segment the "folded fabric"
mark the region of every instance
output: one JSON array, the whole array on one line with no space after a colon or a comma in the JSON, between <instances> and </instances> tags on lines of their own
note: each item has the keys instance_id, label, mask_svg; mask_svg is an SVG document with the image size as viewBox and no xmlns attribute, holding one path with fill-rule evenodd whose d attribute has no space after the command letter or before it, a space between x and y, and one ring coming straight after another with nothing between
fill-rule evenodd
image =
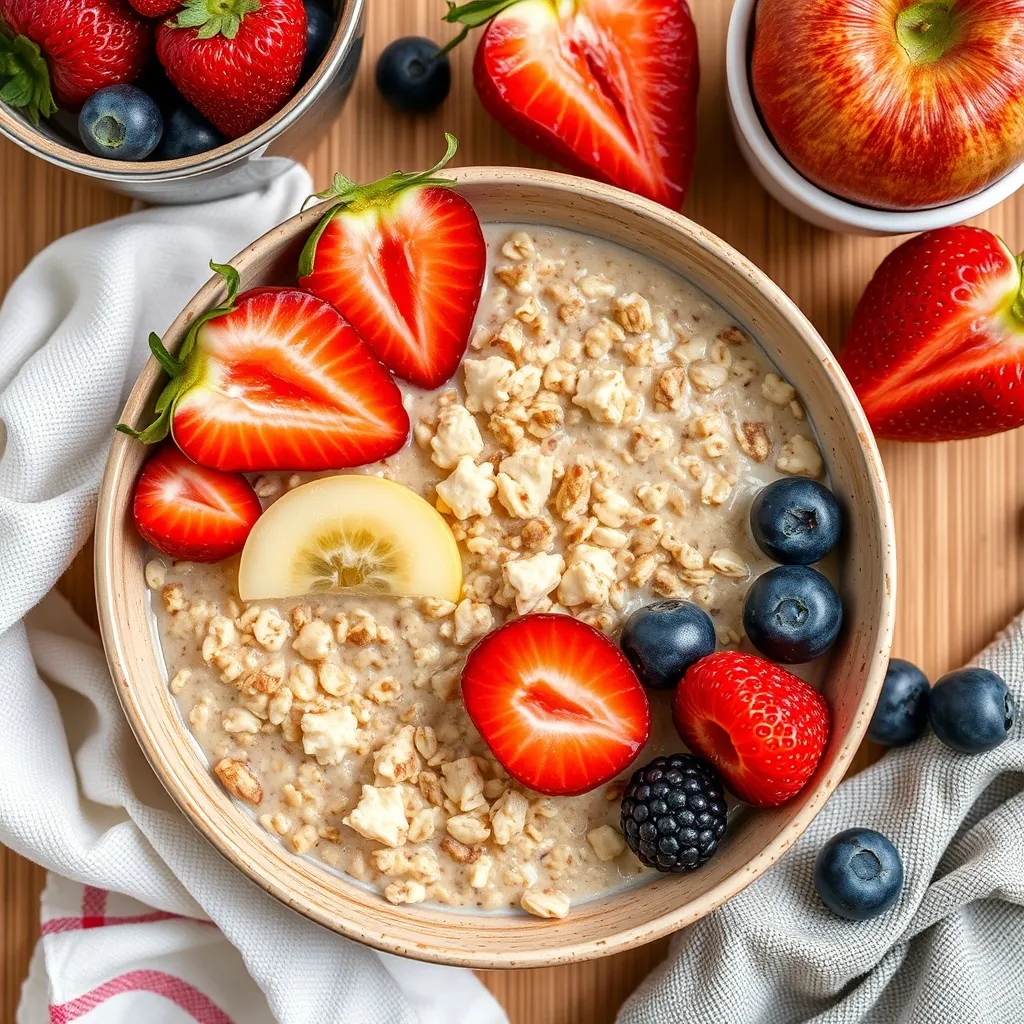
<instances>
[{"instance_id":1,"label":"folded fabric","mask_svg":"<svg viewBox=\"0 0 1024 1024\"><path fill-rule=\"evenodd\" d=\"M157 992L123 993L107 1010L130 998L148 999L145 1011L104 1018L92 995L135 971L162 972L194 987L222 1014L198 1020L299 1024L500 1023L506 1017L472 973L384 957L310 923L262 892L216 853L175 808L151 772L123 717L96 637L58 596L50 596L31 615L90 534L98 486L114 424L145 357L148 331L164 329L208 276L208 259L226 260L259 235L295 212L311 189L308 175L297 167L260 192L201 206L146 210L63 238L39 255L13 285L0 309L0 675L0 843L103 896L108 910L92 918L147 917L142 923L50 931L43 937L25 1007L43 989L52 1020L181 1021L181 1006ZM48 918L87 917L82 896L51 879L44 910ZM222 1004L248 974L259 987L232 993L232 1011Z\"/></svg>"},{"instance_id":2,"label":"folded fabric","mask_svg":"<svg viewBox=\"0 0 1024 1024\"><path fill-rule=\"evenodd\" d=\"M799 841L776 866L723 907L676 937L668 957L621 1010L619 1024L898 1024L1017 1024L1024 1019L1024 731L1019 716L1011 737L994 751L974 756L957 754L929 734L909 747L889 751L880 762L841 785ZM902 854L906 881L898 905L873 921L854 923L833 916L816 897L811 876L817 851L831 836L849 827L869 827L888 835ZM1024 707L1024 616L1013 623L976 661L1005 678L1020 709Z\"/></svg>"}]
</instances>

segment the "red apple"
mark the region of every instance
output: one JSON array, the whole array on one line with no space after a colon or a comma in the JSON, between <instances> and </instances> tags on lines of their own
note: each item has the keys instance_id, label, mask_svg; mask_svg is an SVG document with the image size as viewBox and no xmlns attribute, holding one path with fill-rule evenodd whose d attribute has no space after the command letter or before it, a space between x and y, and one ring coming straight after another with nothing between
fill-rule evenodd
<instances>
[{"instance_id":1,"label":"red apple","mask_svg":"<svg viewBox=\"0 0 1024 1024\"><path fill-rule=\"evenodd\" d=\"M752 64L752 88L768 129L781 152L798 171L820 187L849 200L885 209L913 209L937 206L975 194L1024 160L1024 0L759 0Z\"/></svg>"}]
</instances>

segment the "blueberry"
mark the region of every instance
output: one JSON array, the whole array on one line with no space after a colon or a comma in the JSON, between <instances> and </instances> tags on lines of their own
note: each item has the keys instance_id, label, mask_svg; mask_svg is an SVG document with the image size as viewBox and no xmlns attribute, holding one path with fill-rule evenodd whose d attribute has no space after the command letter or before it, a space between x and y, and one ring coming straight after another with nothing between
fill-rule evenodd
<instances>
[{"instance_id":1,"label":"blueberry","mask_svg":"<svg viewBox=\"0 0 1024 1024\"><path fill-rule=\"evenodd\" d=\"M376 67L376 82L379 90L387 102L398 110L409 113L427 112L439 106L448 95L451 81L450 63L446 54L440 54L437 43L421 37L404 37L388 45L381 54Z\"/></svg>"},{"instance_id":2,"label":"blueberry","mask_svg":"<svg viewBox=\"0 0 1024 1024\"><path fill-rule=\"evenodd\" d=\"M208 151L224 144L227 140L219 131L194 109L186 104L180 102L165 112L165 128L163 138L155 154L157 160L170 160L184 158Z\"/></svg>"},{"instance_id":3,"label":"blueberry","mask_svg":"<svg viewBox=\"0 0 1024 1024\"><path fill-rule=\"evenodd\" d=\"M1008 736L1015 719L1015 702L1004 680L994 672L979 668L965 668L950 673L938 680L931 692L929 703L929 716L933 731L944 744L958 751L969 754L985 752L999 746Z\"/></svg>"},{"instance_id":4,"label":"blueberry","mask_svg":"<svg viewBox=\"0 0 1024 1024\"><path fill-rule=\"evenodd\" d=\"M143 160L153 152L160 142L163 131L163 120L159 107L149 95L135 86L122 84L101 89L87 100L80 113L78 123L79 132L84 145L95 155L119 160L136 161Z\"/></svg>"},{"instance_id":5,"label":"blueberry","mask_svg":"<svg viewBox=\"0 0 1024 1024\"><path fill-rule=\"evenodd\" d=\"M842 524L842 513L838 502L830 490L816 481L794 477L775 481L759 491L751 506L750 522L754 539L761 550L772 559L780 563L807 565L818 561L829 553L839 540Z\"/></svg>"},{"instance_id":6,"label":"blueberry","mask_svg":"<svg viewBox=\"0 0 1024 1024\"><path fill-rule=\"evenodd\" d=\"M930 686L927 678L916 666L902 659L891 659L887 669L881 693L868 729L868 738L874 742L887 746L900 746L908 744L919 737L927 724Z\"/></svg>"},{"instance_id":7,"label":"blueberry","mask_svg":"<svg viewBox=\"0 0 1024 1024\"><path fill-rule=\"evenodd\" d=\"M777 567L759 577L748 590L743 606L743 626L749 639L759 651L774 661L786 664L807 662L818 657L830 648L837 638L843 618L841 601L829 580L819 572L807 567L786 565Z\"/></svg>"},{"instance_id":8,"label":"blueberry","mask_svg":"<svg viewBox=\"0 0 1024 1024\"><path fill-rule=\"evenodd\" d=\"M703 610L694 604L675 600L664 600L641 607L631 614L624 625L620 639L620 647L644 685L654 689L669 689L675 687L690 666L716 649L717 638L713 622Z\"/></svg>"},{"instance_id":9,"label":"blueberry","mask_svg":"<svg viewBox=\"0 0 1024 1024\"><path fill-rule=\"evenodd\" d=\"M853 828L839 833L827 842L818 853L814 867L814 880L816 891L826 906L839 916L856 921L868 920L886 912L896 901L903 885L904 873L900 855L890 840L876 830Z\"/></svg>"},{"instance_id":10,"label":"blueberry","mask_svg":"<svg viewBox=\"0 0 1024 1024\"><path fill-rule=\"evenodd\" d=\"M304 0L307 22L305 50L305 56L300 79L306 80L314 73L326 54L335 32L335 22L332 16L314 0Z\"/></svg>"}]
</instances>

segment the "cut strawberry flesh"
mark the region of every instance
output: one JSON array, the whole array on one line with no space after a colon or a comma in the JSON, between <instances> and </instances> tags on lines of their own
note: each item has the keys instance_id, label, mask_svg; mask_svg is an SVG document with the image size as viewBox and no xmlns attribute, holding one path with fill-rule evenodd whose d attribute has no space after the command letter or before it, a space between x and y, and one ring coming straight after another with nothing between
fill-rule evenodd
<instances>
[{"instance_id":1,"label":"cut strawberry flesh","mask_svg":"<svg viewBox=\"0 0 1024 1024\"><path fill-rule=\"evenodd\" d=\"M407 188L377 205L342 207L334 213L319 238L310 272L300 279L301 286L338 308L387 367L400 377L423 388L434 389L453 376L466 350L482 287L486 264L486 248L479 222L468 202L448 188L431 186Z\"/></svg>"},{"instance_id":2,"label":"cut strawberry flesh","mask_svg":"<svg viewBox=\"0 0 1024 1024\"><path fill-rule=\"evenodd\" d=\"M878 437L922 441L981 436L1024 424L1024 323L1020 318L1021 272L1017 259L997 237L982 229L961 226L921 234L893 251L880 266L857 307L840 360Z\"/></svg>"},{"instance_id":3,"label":"cut strawberry flesh","mask_svg":"<svg viewBox=\"0 0 1024 1024\"><path fill-rule=\"evenodd\" d=\"M619 775L635 759L649 736L650 712L647 696L626 659L607 637L585 624L567 616L537 614L513 620L485 637L469 655L462 677L463 702L472 721L509 775L530 789L550 795L571 795L588 791Z\"/></svg>"},{"instance_id":4,"label":"cut strawberry flesh","mask_svg":"<svg viewBox=\"0 0 1024 1024\"><path fill-rule=\"evenodd\" d=\"M252 487L243 476L224 473L197 466L169 444L157 453L145 466L137 484L133 504L133 514L139 534L155 548L175 559L203 562L217 561L241 550L249 533L262 511L260 502Z\"/></svg>"},{"instance_id":5,"label":"cut strawberry flesh","mask_svg":"<svg viewBox=\"0 0 1024 1024\"><path fill-rule=\"evenodd\" d=\"M620 0L578 0L566 14L548 0L523 0L495 16L477 50L474 79L483 104L493 116L530 145L548 152L572 169L641 194L678 210L691 176L696 144L696 99L699 75L695 30L685 0L638 0L624 5Z\"/></svg>"},{"instance_id":6,"label":"cut strawberry flesh","mask_svg":"<svg viewBox=\"0 0 1024 1024\"><path fill-rule=\"evenodd\" d=\"M176 443L193 461L225 471L308 470L338 469L370 463L389 456L404 445L410 426L399 389L353 329L329 304L297 289L259 289L237 297L235 311L207 321L198 331L191 379L175 402L171 429Z\"/></svg>"}]
</instances>

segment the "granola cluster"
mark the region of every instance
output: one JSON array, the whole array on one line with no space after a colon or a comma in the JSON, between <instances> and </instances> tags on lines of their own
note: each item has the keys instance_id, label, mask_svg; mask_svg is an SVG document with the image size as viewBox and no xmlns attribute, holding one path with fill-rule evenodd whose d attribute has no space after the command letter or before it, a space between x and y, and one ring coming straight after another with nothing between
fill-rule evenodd
<instances>
[{"instance_id":1,"label":"granola cluster","mask_svg":"<svg viewBox=\"0 0 1024 1024\"><path fill-rule=\"evenodd\" d=\"M297 854L311 854L363 881L376 883L391 903L437 902L488 908L518 906L539 917L563 917L573 898L608 889L643 871L618 832L618 783L581 797L552 800L517 786L492 756L460 705L458 679L469 646L508 617L535 612L569 613L607 632L640 604L663 597L693 600L714 617L723 646L740 641L740 611L747 582L764 564L747 538L745 519L752 492L777 473L820 477L824 466L793 388L770 369L747 334L665 272L647 287L613 259L595 261L517 230L503 240L469 353L452 387L438 394L409 394L414 444L370 470L416 488L447 518L463 554L464 584L460 602L332 595L320 601L241 605L234 593L234 563L211 567L153 561L146 568L147 583L157 594L171 686L224 787ZM302 479L265 476L255 483L266 505Z\"/></svg>"}]
</instances>

